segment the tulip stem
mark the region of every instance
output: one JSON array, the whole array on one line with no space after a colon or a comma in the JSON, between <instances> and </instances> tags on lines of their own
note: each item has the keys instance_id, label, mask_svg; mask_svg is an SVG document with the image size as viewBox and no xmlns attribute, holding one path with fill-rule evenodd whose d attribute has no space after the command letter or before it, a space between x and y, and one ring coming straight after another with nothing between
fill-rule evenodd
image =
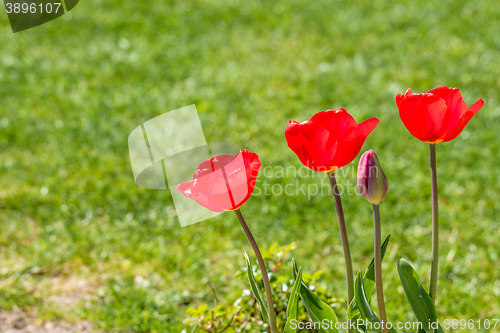
<instances>
[{"instance_id":1,"label":"tulip stem","mask_svg":"<svg viewBox=\"0 0 500 333\"><path fill-rule=\"evenodd\" d=\"M349 245L343 210L342 204L339 191L337 185L334 171L330 171L328 175L331 185L335 201L337 215L343 249L344 258L345 262L346 276L347 292L347 305L348 307L354 297L354 289L353 272L351 256ZM347 332L354 332L350 327Z\"/></svg>"},{"instance_id":2,"label":"tulip stem","mask_svg":"<svg viewBox=\"0 0 500 333\"><path fill-rule=\"evenodd\" d=\"M376 289L377 301L379 312L380 319L382 324L382 333L388 333L387 324L387 319L383 291L382 273L381 264L381 229L380 216L379 205L373 205L374 221L374 265L375 281Z\"/></svg>"},{"instance_id":3,"label":"tulip stem","mask_svg":"<svg viewBox=\"0 0 500 333\"><path fill-rule=\"evenodd\" d=\"M258 246L239 209L234 210L243 229L247 237L250 242L256 256L262 275L268 305L268 309L270 325L272 333L278 333L278 329L276 323L276 319L272 294L266 266Z\"/></svg>"},{"instance_id":4,"label":"tulip stem","mask_svg":"<svg viewBox=\"0 0 500 333\"><path fill-rule=\"evenodd\" d=\"M432 198L432 263L431 268L430 291L430 296L436 303L436 295L438 275L439 242L439 234L438 211L438 196L437 179L436 156L436 144L430 144L430 162L431 176Z\"/></svg>"}]
</instances>

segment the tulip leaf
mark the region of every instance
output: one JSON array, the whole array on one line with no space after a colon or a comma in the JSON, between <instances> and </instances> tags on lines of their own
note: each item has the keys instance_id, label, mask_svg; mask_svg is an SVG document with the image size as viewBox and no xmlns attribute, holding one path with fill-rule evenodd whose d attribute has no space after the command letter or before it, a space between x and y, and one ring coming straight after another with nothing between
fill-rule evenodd
<instances>
[{"instance_id":1,"label":"tulip leaf","mask_svg":"<svg viewBox=\"0 0 500 333\"><path fill-rule=\"evenodd\" d=\"M355 287L355 298L358 305L360 314L363 319L368 321L373 324L380 323L380 320L373 310L372 310L368 300L365 292L364 283L362 275L361 270L359 270L356 280ZM381 329L372 329L368 330L366 327L362 327L362 331L370 331L381 332ZM393 333L398 332L394 328L390 328L389 332Z\"/></svg>"},{"instance_id":2,"label":"tulip leaf","mask_svg":"<svg viewBox=\"0 0 500 333\"><path fill-rule=\"evenodd\" d=\"M417 319L422 325L423 330L419 330L419 332L424 332L429 333L436 332L440 333L444 332L440 325L435 329L431 327L431 323L437 323L438 319L436 309L432 299L422 286L416 273L412 266L408 262L401 258L398 263L398 272L406 295L412 309Z\"/></svg>"},{"instance_id":3,"label":"tulip leaf","mask_svg":"<svg viewBox=\"0 0 500 333\"><path fill-rule=\"evenodd\" d=\"M365 272L363 280L364 282L364 289L367 297L368 303L370 303L372 295L374 291L375 287L374 259L374 257L370 264ZM347 312L348 318L352 320L359 314L359 310L357 304L356 298L354 298L349 305ZM381 247L381 258L384 258L391 235L388 235L384 241Z\"/></svg>"},{"instance_id":4,"label":"tulip leaf","mask_svg":"<svg viewBox=\"0 0 500 333\"><path fill-rule=\"evenodd\" d=\"M299 293L302 301L310 318L314 324L318 323L320 327L316 327L319 332L328 333L337 333L338 331L335 327L335 325L338 321L337 317L335 313L332 308L322 301L307 287L302 280L301 287ZM298 271L296 262L293 259L293 267L292 271L294 280L298 278ZM328 325L324 325L323 323L324 319L328 321Z\"/></svg>"},{"instance_id":5,"label":"tulip leaf","mask_svg":"<svg viewBox=\"0 0 500 333\"><path fill-rule=\"evenodd\" d=\"M287 315L287 321L284 329L284 333L295 333L297 330L297 324L294 329L291 328L291 320L297 320L298 316L298 306L299 294L301 286L302 278L302 268L299 269L297 276L295 279L294 284L291 291L286 313Z\"/></svg>"},{"instance_id":6,"label":"tulip leaf","mask_svg":"<svg viewBox=\"0 0 500 333\"><path fill-rule=\"evenodd\" d=\"M269 312L267 303L263 297L262 293L255 279L251 263L247 254L244 249L243 252L246 262L248 279L250 284L250 288L252 293L256 299L262 313L263 318L266 323L269 324Z\"/></svg>"},{"instance_id":7,"label":"tulip leaf","mask_svg":"<svg viewBox=\"0 0 500 333\"><path fill-rule=\"evenodd\" d=\"M367 320L373 323L375 322L379 322L379 318L376 315L371 308L366 296L364 286L361 270L360 269L356 277L355 288L355 298L358 305L360 314L362 318Z\"/></svg>"}]
</instances>

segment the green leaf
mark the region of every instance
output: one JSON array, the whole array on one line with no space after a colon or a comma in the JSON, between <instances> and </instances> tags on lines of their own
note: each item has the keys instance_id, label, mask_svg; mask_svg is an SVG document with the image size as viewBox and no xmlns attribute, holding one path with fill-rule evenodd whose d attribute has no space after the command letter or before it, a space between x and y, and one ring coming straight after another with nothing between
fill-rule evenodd
<instances>
[{"instance_id":1,"label":"green leaf","mask_svg":"<svg viewBox=\"0 0 500 333\"><path fill-rule=\"evenodd\" d=\"M368 303L370 303L375 287L374 262L374 258L373 258L364 275L364 289L367 296ZM359 310L356 303L356 299L354 298L349 305L347 312L348 318L352 320L359 314ZM391 235L388 235L384 241L381 247L381 258L384 258Z\"/></svg>"},{"instance_id":2,"label":"green leaf","mask_svg":"<svg viewBox=\"0 0 500 333\"><path fill-rule=\"evenodd\" d=\"M251 291L258 303L264 320L269 325L269 312L267 303L263 297L262 293L255 279L253 272L252 266L250 262L249 258L245 250L242 250L246 261L247 269L247 274L250 285Z\"/></svg>"},{"instance_id":3,"label":"green leaf","mask_svg":"<svg viewBox=\"0 0 500 333\"><path fill-rule=\"evenodd\" d=\"M273 256L278 244L276 243L274 243L269 247L268 252L271 255L269 256Z\"/></svg>"},{"instance_id":4,"label":"green leaf","mask_svg":"<svg viewBox=\"0 0 500 333\"><path fill-rule=\"evenodd\" d=\"M362 275L361 270L359 270L356 280L355 287L355 298L358 305L360 314L362 318L368 320L371 324L380 323L380 319L378 317L372 309L370 305L365 292L364 283ZM380 329L371 329L370 331L382 332ZM397 331L392 327L389 332L393 333ZM366 327L363 327L364 330L367 331Z\"/></svg>"},{"instance_id":5,"label":"green leaf","mask_svg":"<svg viewBox=\"0 0 500 333\"><path fill-rule=\"evenodd\" d=\"M365 286L365 290L369 296L369 300L375 289L375 279L374 262L374 258L372 258L372 260L366 271L364 276ZM388 235L384 241L381 247L381 258L383 259L385 255L390 239L391 235ZM367 283L368 285L371 288L367 288Z\"/></svg>"},{"instance_id":6,"label":"green leaf","mask_svg":"<svg viewBox=\"0 0 500 333\"><path fill-rule=\"evenodd\" d=\"M307 283L308 283L312 280L312 276L311 274L306 272L306 273L303 274L303 281Z\"/></svg>"},{"instance_id":7,"label":"green leaf","mask_svg":"<svg viewBox=\"0 0 500 333\"><path fill-rule=\"evenodd\" d=\"M191 307L187 308L185 312L189 314L196 314L198 313L197 310Z\"/></svg>"},{"instance_id":8,"label":"green leaf","mask_svg":"<svg viewBox=\"0 0 500 333\"><path fill-rule=\"evenodd\" d=\"M300 291L300 296L303 303L310 318L313 322L313 324L318 323L319 327L315 326L319 332L330 333L337 333L338 331L335 327L335 325L338 321L337 317L335 313L332 308L322 301L312 292L308 288L302 280ZM294 279L298 279L298 271L297 266L295 261L293 259L293 267L292 271ZM328 320L328 325L323 325L322 320Z\"/></svg>"},{"instance_id":9,"label":"green leaf","mask_svg":"<svg viewBox=\"0 0 500 333\"><path fill-rule=\"evenodd\" d=\"M298 305L299 295L302 279L302 268L299 268L299 270L293 286L291 291L287 309L286 313L287 315L287 321L284 329L284 333L295 333L297 330L297 325L295 329L291 328L291 320L297 320L298 316Z\"/></svg>"},{"instance_id":10,"label":"green leaf","mask_svg":"<svg viewBox=\"0 0 500 333\"><path fill-rule=\"evenodd\" d=\"M353 320L357 318L360 314L356 299L356 297L354 297L348 307L347 312L348 319ZM357 274L354 283L355 285L355 287L358 282L358 276ZM367 280L365 283L369 283Z\"/></svg>"},{"instance_id":11,"label":"green leaf","mask_svg":"<svg viewBox=\"0 0 500 333\"><path fill-rule=\"evenodd\" d=\"M362 318L367 319L371 322L379 322L379 319L376 314L372 310L368 301L366 297L362 274L360 269L356 277L355 289L355 298Z\"/></svg>"},{"instance_id":12,"label":"green leaf","mask_svg":"<svg viewBox=\"0 0 500 333\"><path fill-rule=\"evenodd\" d=\"M311 279L314 281L319 279L325 272L324 270L320 270L316 272L312 275Z\"/></svg>"},{"instance_id":13,"label":"green leaf","mask_svg":"<svg viewBox=\"0 0 500 333\"><path fill-rule=\"evenodd\" d=\"M207 310L208 309L208 305L206 304L200 304L202 305L198 306L197 310L200 314L204 314Z\"/></svg>"},{"instance_id":14,"label":"green leaf","mask_svg":"<svg viewBox=\"0 0 500 333\"><path fill-rule=\"evenodd\" d=\"M416 273L412 266L406 261L404 259L400 259L398 263L398 272L406 295L412 309L418 321L422 323L423 329L426 333L439 332L439 333L444 332L439 324L437 329L430 328L430 323L436 323L438 319L436 309L433 301L422 286Z\"/></svg>"}]
</instances>

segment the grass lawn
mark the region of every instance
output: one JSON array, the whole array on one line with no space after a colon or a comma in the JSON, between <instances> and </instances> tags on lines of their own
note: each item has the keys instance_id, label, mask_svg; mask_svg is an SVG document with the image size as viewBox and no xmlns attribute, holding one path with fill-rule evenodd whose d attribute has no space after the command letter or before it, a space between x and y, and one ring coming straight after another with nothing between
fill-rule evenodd
<instances>
[{"instance_id":1,"label":"grass lawn","mask_svg":"<svg viewBox=\"0 0 500 333\"><path fill-rule=\"evenodd\" d=\"M208 141L229 141L258 154L264 167L302 166L285 142L284 129L290 119L304 121L320 110L345 108L359 121L375 116L381 121L362 148L376 150L390 185L390 193L381 207L383 235L392 233L391 244L383 264L388 315L393 322L414 319L396 271L397 258L404 257L414 264L426 289L430 276L431 208L428 146L411 136L400 120L394 98L409 87L418 94L442 85L460 88L468 105L483 97L485 105L455 141L437 146L441 233L440 272L437 307L440 319L488 319L500 317L499 224L500 196L499 157L500 82L500 7L496 0L427 2L304 0L271 2L227 0L159 1L116 1L84 0L69 14L40 27L12 34L6 14L0 14L0 310L25 309L40 318L57 318L67 321L88 320L100 329L111 332L181 332L186 308L213 301L209 281L223 302L231 303L238 298L248 282L234 278L236 270L243 266L242 247L254 257L234 214L228 212L208 221L180 228L169 191L139 189L134 182L128 154L127 136L139 124L162 113L195 103ZM345 299L343 256L332 197L325 191L324 195L254 195L242 209L260 245L297 243L292 254L307 271L326 270L320 284ZM372 258L372 233L371 206L361 197L344 195L343 200L355 269L366 267ZM258 179L273 184L319 184L327 178L262 175ZM53 298L65 288L79 291L87 296L67 306ZM340 172L339 183L352 188L358 159ZM146 287L137 282L140 277L150 282Z\"/></svg>"}]
</instances>

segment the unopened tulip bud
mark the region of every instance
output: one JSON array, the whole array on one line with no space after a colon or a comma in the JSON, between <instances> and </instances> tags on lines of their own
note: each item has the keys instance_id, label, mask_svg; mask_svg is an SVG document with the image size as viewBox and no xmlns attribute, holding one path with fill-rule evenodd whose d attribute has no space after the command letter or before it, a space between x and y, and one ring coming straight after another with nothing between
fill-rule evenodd
<instances>
[{"instance_id":1,"label":"unopened tulip bud","mask_svg":"<svg viewBox=\"0 0 500 333\"><path fill-rule=\"evenodd\" d=\"M388 192L388 182L377 157L373 150L369 150L363 154L359 162L358 168L357 181L358 190L363 197L373 205L379 205L385 198Z\"/></svg>"}]
</instances>

